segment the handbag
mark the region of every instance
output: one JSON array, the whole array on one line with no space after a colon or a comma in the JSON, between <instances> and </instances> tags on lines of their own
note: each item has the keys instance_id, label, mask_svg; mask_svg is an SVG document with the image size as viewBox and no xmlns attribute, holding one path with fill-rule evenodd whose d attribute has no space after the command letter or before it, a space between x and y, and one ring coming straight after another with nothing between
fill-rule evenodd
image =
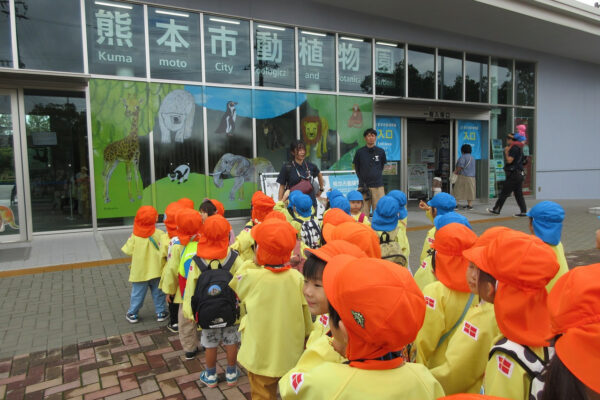
<instances>
[{"instance_id":1,"label":"handbag","mask_svg":"<svg viewBox=\"0 0 600 400\"><path fill-rule=\"evenodd\" d=\"M299 183L298 183L290 188L290 191L293 192L294 190L298 190L305 194L310 195L313 191L313 185L308 179L302 178Z\"/></svg>"}]
</instances>

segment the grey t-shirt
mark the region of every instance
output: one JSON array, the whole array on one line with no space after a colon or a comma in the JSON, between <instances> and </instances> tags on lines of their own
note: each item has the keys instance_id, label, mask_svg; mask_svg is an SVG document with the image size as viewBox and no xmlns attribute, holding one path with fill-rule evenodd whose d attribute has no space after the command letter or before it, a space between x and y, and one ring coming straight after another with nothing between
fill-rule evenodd
<instances>
[{"instance_id":1,"label":"grey t-shirt","mask_svg":"<svg viewBox=\"0 0 600 400\"><path fill-rule=\"evenodd\" d=\"M457 161L456 167L463 167L460 173L461 175L471 177L476 177L475 163L476 165L475 160L471 154L467 153L462 155Z\"/></svg>"}]
</instances>

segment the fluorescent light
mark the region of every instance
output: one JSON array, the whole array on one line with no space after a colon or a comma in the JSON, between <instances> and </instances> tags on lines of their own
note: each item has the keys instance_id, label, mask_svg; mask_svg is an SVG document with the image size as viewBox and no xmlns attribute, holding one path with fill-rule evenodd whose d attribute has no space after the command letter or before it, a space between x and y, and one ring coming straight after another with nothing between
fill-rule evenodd
<instances>
[{"instance_id":1,"label":"fluorescent light","mask_svg":"<svg viewBox=\"0 0 600 400\"><path fill-rule=\"evenodd\" d=\"M107 3L105 2L99 1L95 1L95 4L98 5L113 7L117 8L130 9L130 11L133 7L128 5L122 4Z\"/></svg>"},{"instance_id":2,"label":"fluorescent light","mask_svg":"<svg viewBox=\"0 0 600 400\"><path fill-rule=\"evenodd\" d=\"M353 38L349 37L341 36L340 39L345 40L360 42L364 42L364 39Z\"/></svg>"},{"instance_id":3,"label":"fluorescent light","mask_svg":"<svg viewBox=\"0 0 600 400\"><path fill-rule=\"evenodd\" d=\"M183 17L188 18L190 14L184 13L175 12L171 11L155 10L156 13L159 14L169 15Z\"/></svg>"},{"instance_id":4,"label":"fluorescent light","mask_svg":"<svg viewBox=\"0 0 600 400\"><path fill-rule=\"evenodd\" d=\"M261 28L268 29L280 31L285 31L286 29L282 27L273 26L269 25L264 25L260 24L256 26L259 28Z\"/></svg>"},{"instance_id":5,"label":"fluorescent light","mask_svg":"<svg viewBox=\"0 0 600 400\"><path fill-rule=\"evenodd\" d=\"M238 25L241 23L239 21L229 20L218 18L210 17L209 20L215 22L219 22Z\"/></svg>"},{"instance_id":6,"label":"fluorescent light","mask_svg":"<svg viewBox=\"0 0 600 400\"><path fill-rule=\"evenodd\" d=\"M327 36L326 34L322 33L313 32L309 31L301 31L302 34L305 34L310 35L323 37Z\"/></svg>"},{"instance_id":7,"label":"fluorescent light","mask_svg":"<svg viewBox=\"0 0 600 400\"><path fill-rule=\"evenodd\" d=\"M394 43L386 42L377 41L376 44L385 46L394 47L398 47L398 45Z\"/></svg>"}]
</instances>

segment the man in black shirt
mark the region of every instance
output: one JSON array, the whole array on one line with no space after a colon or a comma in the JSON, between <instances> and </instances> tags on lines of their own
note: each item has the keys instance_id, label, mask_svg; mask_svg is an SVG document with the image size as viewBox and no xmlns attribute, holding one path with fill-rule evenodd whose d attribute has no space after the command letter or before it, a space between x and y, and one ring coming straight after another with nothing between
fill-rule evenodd
<instances>
[{"instance_id":1,"label":"man in black shirt","mask_svg":"<svg viewBox=\"0 0 600 400\"><path fill-rule=\"evenodd\" d=\"M382 148L375 146L377 134L374 129L370 128L365 130L363 135L367 145L356 151L353 161L355 171L359 179L359 188L362 192L364 200L362 212L366 215L370 215L371 209L375 210L377 203L381 197L385 195L383 184L382 174L383 168L387 160L385 152Z\"/></svg>"},{"instance_id":2,"label":"man in black shirt","mask_svg":"<svg viewBox=\"0 0 600 400\"><path fill-rule=\"evenodd\" d=\"M493 208L487 211L498 216L506 199L514 192L515 198L520 209L520 213L514 216L526 217L527 208L522 191L522 184L524 179L523 164L524 157L521 147L517 145L513 134L508 134L507 145L504 150L506 161L504 168L505 169L506 177L502 190Z\"/></svg>"}]
</instances>

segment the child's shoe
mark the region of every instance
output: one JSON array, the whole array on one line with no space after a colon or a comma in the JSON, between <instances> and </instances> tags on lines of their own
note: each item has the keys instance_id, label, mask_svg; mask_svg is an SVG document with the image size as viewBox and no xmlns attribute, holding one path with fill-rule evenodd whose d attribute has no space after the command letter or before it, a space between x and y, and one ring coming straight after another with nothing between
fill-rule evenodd
<instances>
[{"instance_id":1,"label":"child's shoe","mask_svg":"<svg viewBox=\"0 0 600 400\"><path fill-rule=\"evenodd\" d=\"M194 351L188 352L185 353L185 358L186 360L190 360L195 359L195 358L199 352L199 348L196 348Z\"/></svg>"},{"instance_id":2,"label":"child's shoe","mask_svg":"<svg viewBox=\"0 0 600 400\"><path fill-rule=\"evenodd\" d=\"M164 321L168 318L169 314L168 312L162 312L157 314L157 321L160 322Z\"/></svg>"},{"instance_id":3,"label":"child's shoe","mask_svg":"<svg viewBox=\"0 0 600 400\"><path fill-rule=\"evenodd\" d=\"M133 324L138 322L139 320L137 314L127 313L126 315L126 319L131 323Z\"/></svg>"},{"instance_id":4,"label":"child's shoe","mask_svg":"<svg viewBox=\"0 0 600 400\"><path fill-rule=\"evenodd\" d=\"M210 388L215 388L217 385L217 376L216 374L210 375L207 374L207 371L202 371L200 375L200 381Z\"/></svg>"},{"instance_id":5,"label":"child's shoe","mask_svg":"<svg viewBox=\"0 0 600 400\"><path fill-rule=\"evenodd\" d=\"M239 373L236 366L233 372L229 372L227 371L225 375L228 387L229 386L236 386L239 374Z\"/></svg>"},{"instance_id":6,"label":"child's shoe","mask_svg":"<svg viewBox=\"0 0 600 400\"><path fill-rule=\"evenodd\" d=\"M172 324L170 323L166 326L169 331L174 333L178 333L178 324L176 323Z\"/></svg>"}]
</instances>

